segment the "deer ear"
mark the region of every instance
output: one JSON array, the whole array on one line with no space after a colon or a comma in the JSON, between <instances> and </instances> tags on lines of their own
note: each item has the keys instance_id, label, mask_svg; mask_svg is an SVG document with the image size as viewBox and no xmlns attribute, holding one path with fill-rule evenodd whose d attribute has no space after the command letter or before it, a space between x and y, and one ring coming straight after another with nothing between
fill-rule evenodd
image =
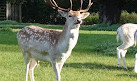
<instances>
[{"instance_id":1,"label":"deer ear","mask_svg":"<svg viewBox=\"0 0 137 81\"><path fill-rule=\"evenodd\" d=\"M90 13L88 12L80 14L82 15L81 18L82 19L84 19L90 15Z\"/></svg>"},{"instance_id":2,"label":"deer ear","mask_svg":"<svg viewBox=\"0 0 137 81\"><path fill-rule=\"evenodd\" d=\"M61 16L66 18L67 16L67 12L61 11L63 10L58 10L58 12L59 12Z\"/></svg>"}]
</instances>

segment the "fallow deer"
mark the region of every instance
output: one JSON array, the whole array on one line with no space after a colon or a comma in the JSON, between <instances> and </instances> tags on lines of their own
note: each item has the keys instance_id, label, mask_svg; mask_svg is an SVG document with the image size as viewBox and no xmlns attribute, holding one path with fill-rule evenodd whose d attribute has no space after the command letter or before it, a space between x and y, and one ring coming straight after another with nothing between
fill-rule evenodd
<instances>
[{"instance_id":1,"label":"fallow deer","mask_svg":"<svg viewBox=\"0 0 137 81\"><path fill-rule=\"evenodd\" d=\"M23 54L26 67L25 70L25 75L26 81L28 80L28 74L29 74L31 81L34 81L34 69L36 65L37 65L39 60L47 61L51 62L53 69L55 73L55 81L60 81L61 78L60 73L64 63L66 60L71 54L72 50L75 46L77 42L79 34L80 23L81 25L82 23L82 19L85 19L91 13L87 12L91 6L92 5L91 0L89 0L89 3L87 8L86 9L82 9L82 5L83 1L81 0L81 6L79 10L75 11L72 10L72 0L70 0L71 6L70 8L66 9L59 7L55 1L53 0L46 0L46 2L50 3L53 9L57 9L61 16L66 18L66 20L65 25L62 31L50 29L47 29L36 26L27 26L23 28L19 31L17 35L18 43L20 46Z\"/></svg>"},{"instance_id":2,"label":"fallow deer","mask_svg":"<svg viewBox=\"0 0 137 81\"><path fill-rule=\"evenodd\" d=\"M122 55L123 65L126 70L127 68L125 60L126 53L128 49L129 48L133 46L136 46L137 42L137 24L128 23L126 24L125 24L121 26L117 29L117 41L121 40L122 41L122 45L118 46L117 49L118 64L117 67L120 67L121 66L120 59ZM136 61L135 66L135 72L137 72L137 54L135 57L135 63Z\"/></svg>"}]
</instances>

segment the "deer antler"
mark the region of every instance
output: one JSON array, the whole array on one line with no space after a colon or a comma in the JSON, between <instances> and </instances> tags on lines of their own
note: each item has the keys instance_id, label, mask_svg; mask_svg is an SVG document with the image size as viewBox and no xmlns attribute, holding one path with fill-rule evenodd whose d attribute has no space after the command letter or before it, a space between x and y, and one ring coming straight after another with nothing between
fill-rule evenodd
<instances>
[{"instance_id":1,"label":"deer antler","mask_svg":"<svg viewBox=\"0 0 137 81\"><path fill-rule=\"evenodd\" d=\"M51 5L53 9L57 9L67 12L71 10L72 10L72 5L73 7L72 3L72 0L70 0L70 8L67 9L59 7L55 1L53 0L45 0L45 2L47 2ZM79 9L80 12L87 12L90 8L93 3L91 3L91 0L89 0L89 3L87 8L83 10L82 11L83 0L81 0L81 7Z\"/></svg>"},{"instance_id":2,"label":"deer antler","mask_svg":"<svg viewBox=\"0 0 137 81\"><path fill-rule=\"evenodd\" d=\"M81 6L79 10L81 11L79 12L87 12L90 8L93 3L91 3L91 0L89 0L89 3L87 8L83 10L82 9L83 0L81 0Z\"/></svg>"},{"instance_id":3,"label":"deer antler","mask_svg":"<svg viewBox=\"0 0 137 81\"><path fill-rule=\"evenodd\" d=\"M70 10L72 10L72 0L70 0L70 5L71 3Z\"/></svg>"},{"instance_id":4,"label":"deer antler","mask_svg":"<svg viewBox=\"0 0 137 81\"><path fill-rule=\"evenodd\" d=\"M66 12L70 11L71 8L72 10L72 1L70 0L71 5L70 9L67 9L59 7L55 1L54 0L50 1L52 0L45 0L45 2L47 2L51 5L53 9L58 9Z\"/></svg>"},{"instance_id":5,"label":"deer antler","mask_svg":"<svg viewBox=\"0 0 137 81\"><path fill-rule=\"evenodd\" d=\"M84 0L81 0L81 5L79 9L80 11L82 9L83 1Z\"/></svg>"}]
</instances>

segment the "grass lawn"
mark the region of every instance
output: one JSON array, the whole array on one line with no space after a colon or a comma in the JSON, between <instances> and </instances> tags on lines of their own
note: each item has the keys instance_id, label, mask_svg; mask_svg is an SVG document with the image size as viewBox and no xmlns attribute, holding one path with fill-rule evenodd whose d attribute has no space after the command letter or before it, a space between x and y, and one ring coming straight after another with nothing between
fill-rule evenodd
<instances>
[{"instance_id":1,"label":"grass lawn","mask_svg":"<svg viewBox=\"0 0 137 81\"><path fill-rule=\"evenodd\" d=\"M128 70L124 70L123 67L122 67L118 69L116 68L117 62L117 58L116 54L114 55L105 54L103 53L94 51L93 48L96 44L102 44L102 42L107 41L111 41L112 43L116 43L116 39L115 38L116 32L114 31L96 31L80 30L80 33L78 42L71 55L67 60L65 63L61 73L62 78L61 81L136 81L137 79L137 74L135 74L133 70L134 68L134 54L127 54L126 58L126 62L128 67ZM0 32L0 81L24 81L25 79L25 66L22 53L17 43L16 34L19 30L20 29L14 29L13 32ZM53 71L50 63L41 61L40 64L40 66L35 68L35 80L38 81L54 81L55 75Z\"/></svg>"}]
</instances>

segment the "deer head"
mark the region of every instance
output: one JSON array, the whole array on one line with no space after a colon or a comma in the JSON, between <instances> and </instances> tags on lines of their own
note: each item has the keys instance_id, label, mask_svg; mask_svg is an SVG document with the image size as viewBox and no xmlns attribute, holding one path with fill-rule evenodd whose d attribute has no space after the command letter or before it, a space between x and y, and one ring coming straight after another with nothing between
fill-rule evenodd
<instances>
[{"instance_id":1,"label":"deer head","mask_svg":"<svg viewBox=\"0 0 137 81\"><path fill-rule=\"evenodd\" d=\"M93 3L91 3L91 0L89 0L89 3L87 8L83 10L82 8L83 0L81 0L81 6L77 11L73 11L72 8L72 0L70 0L71 5L70 8L66 9L59 7L55 1L54 0L50 1L52 0L46 0L46 2L47 2L51 5L53 9L57 9L59 13L60 13L62 17L66 18L66 23L71 27L73 28L71 29L80 27L80 24L82 24L82 19L84 19L89 16L90 13L88 11L91 6Z\"/></svg>"}]
</instances>

